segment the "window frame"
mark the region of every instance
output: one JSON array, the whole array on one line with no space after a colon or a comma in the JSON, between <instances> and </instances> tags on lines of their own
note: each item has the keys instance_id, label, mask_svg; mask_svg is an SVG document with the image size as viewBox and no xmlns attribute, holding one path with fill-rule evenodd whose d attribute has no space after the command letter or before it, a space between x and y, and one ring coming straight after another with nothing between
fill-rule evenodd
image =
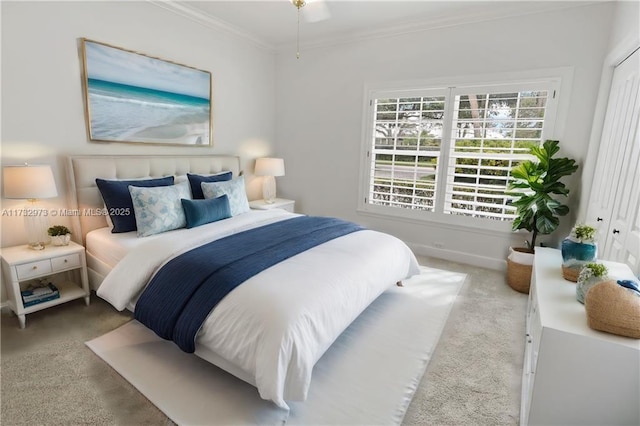
<instances>
[{"instance_id":1,"label":"window frame","mask_svg":"<svg viewBox=\"0 0 640 426\"><path fill-rule=\"evenodd\" d=\"M569 89L573 75L573 67L510 73L498 73L490 75L470 76L400 82L386 82L365 85L364 89L361 152L360 176L357 212L361 214L391 218L405 221L421 223L425 222L483 231L487 233L511 233L511 221L444 213L448 174L451 154L451 134L456 94L485 93L487 89L502 93L540 89L549 91L541 140L561 138L562 124L568 109ZM375 99L388 98L431 96L438 91L446 91L441 148L438 161L436 196L433 211L406 209L369 203L370 181L374 163L371 158L373 154L371 145L375 134ZM528 83L531 87L522 87Z\"/></svg>"}]
</instances>

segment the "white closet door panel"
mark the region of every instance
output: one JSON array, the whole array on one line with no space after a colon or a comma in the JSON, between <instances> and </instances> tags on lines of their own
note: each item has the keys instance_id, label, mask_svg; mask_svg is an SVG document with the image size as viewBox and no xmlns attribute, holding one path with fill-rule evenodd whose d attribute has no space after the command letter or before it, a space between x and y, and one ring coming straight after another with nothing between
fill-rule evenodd
<instances>
[{"instance_id":1,"label":"white closet door panel","mask_svg":"<svg viewBox=\"0 0 640 426\"><path fill-rule=\"evenodd\" d=\"M640 52L636 51L615 69L606 114L587 215L587 222L599 226L600 258L628 263L637 274L640 245L634 243L633 229L638 219L640 185L638 179L640 135L638 131L640 111Z\"/></svg>"},{"instance_id":2,"label":"white closet door panel","mask_svg":"<svg viewBox=\"0 0 640 426\"><path fill-rule=\"evenodd\" d=\"M606 230L609 224L613 197L611 183L618 180L620 172L620 162L622 161L624 148L618 135L621 129L620 122L624 120L625 114L623 108L628 101L629 93L624 90L626 81L616 82L614 77L614 82L611 89L599 152L591 195L588 217L589 223L596 223L602 228Z\"/></svg>"},{"instance_id":3,"label":"white closet door panel","mask_svg":"<svg viewBox=\"0 0 640 426\"><path fill-rule=\"evenodd\" d=\"M640 272L640 123L638 123L639 108L636 106L636 114L635 125L630 135L629 144L632 150L625 158L616 197L616 202L613 209L611 224L603 256L608 256L607 259L614 259L629 265L636 275ZM637 103L640 104L640 98Z\"/></svg>"}]
</instances>

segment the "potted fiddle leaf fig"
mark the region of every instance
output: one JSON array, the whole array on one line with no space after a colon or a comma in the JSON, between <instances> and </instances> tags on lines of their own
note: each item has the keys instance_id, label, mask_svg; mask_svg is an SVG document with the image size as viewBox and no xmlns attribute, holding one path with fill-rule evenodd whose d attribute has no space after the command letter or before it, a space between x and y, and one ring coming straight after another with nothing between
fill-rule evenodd
<instances>
[{"instance_id":1,"label":"potted fiddle leaf fig","mask_svg":"<svg viewBox=\"0 0 640 426\"><path fill-rule=\"evenodd\" d=\"M511 204L516 207L516 216L511 227L515 231L522 229L530 232L530 239L526 241L526 247L512 248L507 263L507 280L509 285L516 290L525 293L529 291L534 249L538 235L543 234L549 234L556 230L560 222L559 217L568 214L570 208L557 199L558 196L566 197L570 191L560 179L574 173L578 168L575 160L564 157L560 158L554 158L559 150L559 140L546 140L542 146L532 147L529 151L537 160L527 160L512 168L511 173L512 180L509 185L507 195L515 197Z\"/></svg>"}]
</instances>

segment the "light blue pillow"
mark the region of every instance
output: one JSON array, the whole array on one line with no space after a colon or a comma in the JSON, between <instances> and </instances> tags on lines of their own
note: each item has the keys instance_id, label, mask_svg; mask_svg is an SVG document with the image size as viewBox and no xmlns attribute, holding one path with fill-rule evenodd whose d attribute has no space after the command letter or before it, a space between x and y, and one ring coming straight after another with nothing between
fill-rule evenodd
<instances>
[{"instance_id":1,"label":"light blue pillow","mask_svg":"<svg viewBox=\"0 0 640 426\"><path fill-rule=\"evenodd\" d=\"M182 199L181 201L186 217L186 228L192 228L231 217L231 212L228 197L226 194L219 197L211 199L198 199L194 200Z\"/></svg>"},{"instance_id":2,"label":"light blue pillow","mask_svg":"<svg viewBox=\"0 0 640 426\"><path fill-rule=\"evenodd\" d=\"M152 235L175 229L186 227L186 218L181 203L181 199L190 199L190 190L188 182L183 182L179 184L170 186L145 188L143 187L129 186L137 227L137 237L143 237Z\"/></svg>"},{"instance_id":3,"label":"light blue pillow","mask_svg":"<svg viewBox=\"0 0 640 426\"><path fill-rule=\"evenodd\" d=\"M228 197L232 217L249 211L250 209L245 189L244 176L237 177L238 178L222 182L203 182L201 185L205 199L216 198L226 194Z\"/></svg>"},{"instance_id":4,"label":"light blue pillow","mask_svg":"<svg viewBox=\"0 0 640 426\"><path fill-rule=\"evenodd\" d=\"M187 177L189 181L193 198L194 199L205 199L201 188L201 183L206 182L214 182L227 181L232 179L232 172L228 171L212 175L200 175L187 173Z\"/></svg>"}]
</instances>

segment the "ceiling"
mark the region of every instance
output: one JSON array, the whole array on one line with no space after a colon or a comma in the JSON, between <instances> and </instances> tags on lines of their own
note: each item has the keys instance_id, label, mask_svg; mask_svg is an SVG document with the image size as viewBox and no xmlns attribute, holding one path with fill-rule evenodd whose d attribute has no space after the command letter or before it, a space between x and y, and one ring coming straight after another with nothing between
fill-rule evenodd
<instances>
[{"instance_id":1,"label":"ceiling","mask_svg":"<svg viewBox=\"0 0 640 426\"><path fill-rule=\"evenodd\" d=\"M394 0L394 1L369 0L307 0L308 4L302 8L300 17L300 45L307 47L331 44L357 38L389 35L438 27L464 24L506 17L512 17L569 7L577 7L596 1L537 1L515 0L515 1L452 1L414 0L413 1ZM170 1L170 0L152 0L154 3L217 29L221 29L252 40L254 42L274 50L296 44L297 10L290 0ZM319 1L328 9L330 17L318 22L310 22L304 12L317 16L313 9L323 5L316 5L312 2Z\"/></svg>"}]
</instances>

